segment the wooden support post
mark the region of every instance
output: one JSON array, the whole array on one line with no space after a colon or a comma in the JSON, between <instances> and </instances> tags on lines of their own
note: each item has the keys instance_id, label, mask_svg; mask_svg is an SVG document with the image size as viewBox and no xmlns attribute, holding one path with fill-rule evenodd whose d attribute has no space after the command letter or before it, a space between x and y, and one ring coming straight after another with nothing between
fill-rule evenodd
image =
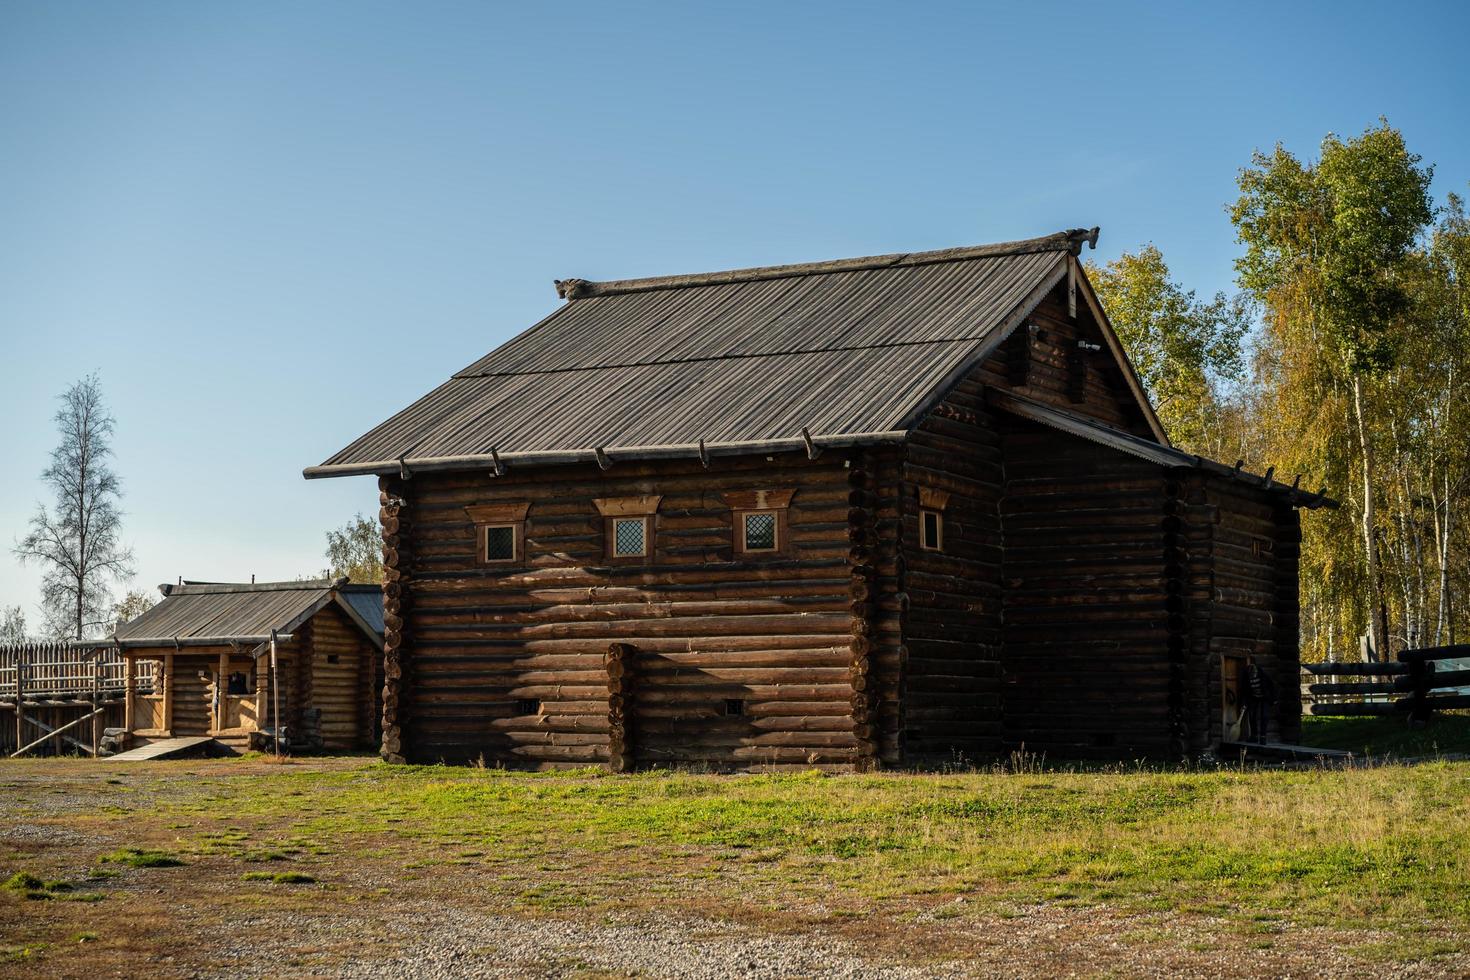
<instances>
[{"instance_id":1,"label":"wooden support post","mask_svg":"<svg viewBox=\"0 0 1470 980\"><path fill-rule=\"evenodd\" d=\"M24 701L24 684L26 667L25 654L25 647L17 652L15 670L16 674L15 685L16 735L16 744L18 748L24 744L24 724L25 720Z\"/></svg>"},{"instance_id":2,"label":"wooden support post","mask_svg":"<svg viewBox=\"0 0 1470 980\"><path fill-rule=\"evenodd\" d=\"M130 737L135 727L135 709L137 662L136 658L124 656L124 727Z\"/></svg>"},{"instance_id":3,"label":"wooden support post","mask_svg":"<svg viewBox=\"0 0 1470 980\"><path fill-rule=\"evenodd\" d=\"M101 669L103 654L100 649L93 652L92 693L91 699L92 709L92 753L95 759L100 753L101 725L100 713L101 705Z\"/></svg>"},{"instance_id":4,"label":"wooden support post","mask_svg":"<svg viewBox=\"0 0 1470 980\"><path fill-rule=\"evenodd\" d=\"M227 679L229 669L229 651L224 651L219 655L218 672L215 682L215 710L214 727L216 733L225 730L226 713Z\"/></svg>"},{"instance_id":5,"label":"wooden support post","mask_svg":"<svg viewBox=\"0 0 1470 980\"><path fill-rule=\"evenodd\" d=\"M276 631L272 630L269 649L273 708L272 709L272 731L274 742L274 753L278 759L281 754L280 708L279 689L278 657Z\"/></svg>"},{"instance_id":6,"label":"wooden support post","mask_svg":"<svg viewBox=\"0 0 1470 980\"><path fill-rule=\"evenodd\" d=\"M158 680L162 690L162 717L163 728L166 734L172 735L173 707L173 682L175 655L169 652L164 658L162 669L162 675Z\"/></svg>"},{"instance_id":7,"label":"wooden support post","mask_svg":"<svg viewBox=\"0 0 1470 980\"><path fill-rule=\"evenodd\" d=\"M262 667L257 657L254 664L255 682L255 705L254 710L255 730L262 729L262 723L266 716L267 692L266 670Z\"/></svg>"}]
</instances>

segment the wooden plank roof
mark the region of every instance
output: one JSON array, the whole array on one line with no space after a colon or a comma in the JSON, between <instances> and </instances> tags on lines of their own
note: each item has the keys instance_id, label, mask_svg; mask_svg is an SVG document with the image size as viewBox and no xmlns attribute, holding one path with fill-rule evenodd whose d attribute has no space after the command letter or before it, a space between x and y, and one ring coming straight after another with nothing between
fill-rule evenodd
<instances>
[{"instance_id":1,"label":"wooden plank roof","mask_svg":"<svg viewBox=\"0 0 1470 980\"><path fill-rule=\"evenodd\" d=\"M335 603L369 638L380 645L383 628L381 589L376 586L348 585L345 579L278 583L186 583L160 586L164 599L141 615L117 628L114 639L133 648L153 641L162 646L177 641L229 643L260 640L275 631L285 635L330 603Z\"/></svg>"},{"instance_id":2,"label":"wooden plank roof","mask_svg":"<svg viewBox=\"0 0 1470 980\"><path fill-rule=\"evenodd\" d=\"M1066 273L1084 241L1095 241L1096 229L987 246L607 283L561 279L557 290L570 301L541 322L476 362L304 474L308 477L496 466L504 462L549 462L765 451L811 446L846 445L901 439L934 398L990 351Z\"/></svg>"}]
</instances>

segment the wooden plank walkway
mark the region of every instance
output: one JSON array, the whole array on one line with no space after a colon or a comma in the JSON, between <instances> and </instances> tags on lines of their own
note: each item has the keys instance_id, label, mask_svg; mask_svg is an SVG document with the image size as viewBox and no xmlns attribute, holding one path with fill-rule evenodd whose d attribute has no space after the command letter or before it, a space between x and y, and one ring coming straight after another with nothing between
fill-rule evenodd
<instances>
[{"instance_id":1,"label":"wooden plank walkway","mask_svg":"<svg viewBox=\"0 0 1470 980\"><path fill-rule=\"evenodd\" d=\"M176 756L192 750L201 748L215 741L211 736L194 736L162 739L109 757L108 761L148 761Z\"/></svg>"},{"instance_id":2,"label":"wooden plank walkway","mask_svg":"<svg viewBox=\"0 0 1470 980\"><path fill-rule=\"evenodd\" d=\"M1347 760L1354 756L1351 752L1335 749L1279 743L1231 742L1227 741L1220 744L1220 754L1222 758L1238 755L1243 752L1247 755L1262 755L1299 761L1307 761L1318 759Z\"/></svg>"}]
</instances>

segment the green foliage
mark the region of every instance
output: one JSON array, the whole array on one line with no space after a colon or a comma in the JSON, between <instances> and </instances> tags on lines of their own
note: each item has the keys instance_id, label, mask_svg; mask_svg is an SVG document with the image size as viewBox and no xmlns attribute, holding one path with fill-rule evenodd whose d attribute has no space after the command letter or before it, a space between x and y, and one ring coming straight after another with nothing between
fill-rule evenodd
<instances>
[{"instance_id":1,"label":"green foliage","mask_svg":"<svg viewBox=\"0 0 1470 980\"><path fill-rule=\"evenodd\" d=\"M348 523L337 529L327 532L326 556L329 568L329 577L347 576L353 583L380 584L385 580L382 559L382 541L377 523L365 515L358 514Z\"/></svg>"},{"instance_id":2,"label":"green foliage","mask_svg":"<svg viewBox=\"0 0 1470 980\"><path fill-rule=\"evenodd\" d=\"M1330 134L1323 142L1317 164L1304 164L1278 144L1273 154L1254 154L1253 165L1238 176L1241 195L1230 212L1246 254L1236 263L1241 285L1267 304L1309 312L1337 352L1347 374L1377 373L1395 365L1410 300L1403 267L1433 212L1428 190L1434 171L1408 150L1401 133L1384 122L1349 141Z\"/></svg>"},{"instance_id":3,"label":"green foliage","mask_svg":"<svg viewBox=\"0 0 1470 980\"><path fill-rule=\"evenodd\" d=\"M1228 455L1222 445L1220 417L1244 376L1242 342L1251 325L1251 311L1245 301L1218 294L1210 301L1197 300L1193 291L1186 291L1172 277L1160 249L1150 243L1135 253L1126 253L1102 267L1090 262L1086 270L1172 441L1184 449L1212 456Z\"/></svg>"},{"instance_id":4,"label":"green foliage","mask_svg":"<svg viewBox=\"0 0 1470 980\"><path fill-rule=\"evenodd\" d=\"M1465 572L1462 499L1470 467L1455 445L1470 416L1464 378L1470 377L1469 314L1462 285L1470 239L1457 198L1452 198L1438 227L1428 190L1433 171L1408 149L1401 133L1383 122L1352 139L1327 136L1316 161L1303 161L1279 145L1269 154L1257 153L1238 177L1241 194L1230 210L1244 251L1236 264L1239 283L1266 314L1255 341L1245 455L1259 466L1275 465L1279 473L1301 472L1344 502L1342 511L1319 511L1305 519L1301 557L1304 654L1310 659L1357 657L1357 636L1370 630L1387 649L1451 641L1464 618L1455 601Z\"/></svg>"}]
</instances>

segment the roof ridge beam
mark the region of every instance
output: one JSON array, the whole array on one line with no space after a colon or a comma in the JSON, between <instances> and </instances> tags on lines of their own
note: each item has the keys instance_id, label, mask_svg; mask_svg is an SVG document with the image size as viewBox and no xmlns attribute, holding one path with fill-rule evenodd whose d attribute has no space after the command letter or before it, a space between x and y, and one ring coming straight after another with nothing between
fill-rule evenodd
<instances>
[{"instance_id":1,"label":"roof ridge beam","mask_svg":"<svg viewBox=\"0 0 1470 980\"><path fill-rule=\"evenodd\" d=\"M942 263L968 259L1005 256L1050 251L1062 251L1078 255L1084 242L1095 248L1099 228L1088 229L1072 229L1032 239L938 250L878 255L805 263L747 268L715 272L605 281L600 282L576 278L554 280L558 296L567 300L697 286L726 284L812 275Z\"/></svg>"}]
</instances>

